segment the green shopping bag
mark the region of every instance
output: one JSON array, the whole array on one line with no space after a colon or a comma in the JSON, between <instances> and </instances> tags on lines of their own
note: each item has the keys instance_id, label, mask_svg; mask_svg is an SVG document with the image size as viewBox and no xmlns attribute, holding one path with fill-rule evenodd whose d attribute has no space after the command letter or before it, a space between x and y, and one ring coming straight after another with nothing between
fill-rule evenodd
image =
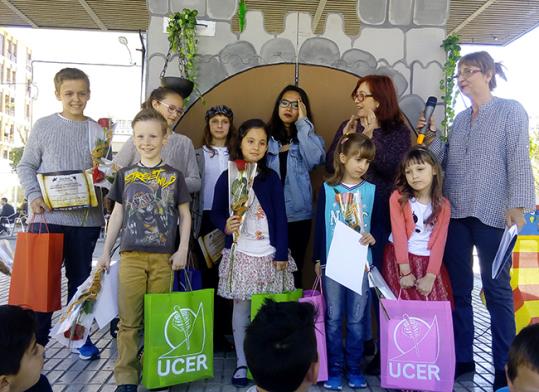
<instances>
[{"instance_id":1,"label":"green shopping bag","mask_svg":"<svg viewBox=\"0 0 539 392\"><path fill-rule=\"evenodd\" d=\"M143 385L148 389L167 387L200 379L213 377L213 349L214 289L209 289L186 292L177 292L162 294L146 294L144 298L144 328Z\"/></svg>"},{"instance_id":2,"label":"green shopping bag","mask_svg":"<svg viewBox=\"0 0 539 392\"><path fill-rule=\"evenodd\" d=\"M271 299L276 302L296 302L302 297L303 293L303 289L294 289L296 290L279 293L273 293L255 294L251 296L251 320L253 320L256 315L263 304L265 299L267 298Z\"/></svg>"}]
</instances>

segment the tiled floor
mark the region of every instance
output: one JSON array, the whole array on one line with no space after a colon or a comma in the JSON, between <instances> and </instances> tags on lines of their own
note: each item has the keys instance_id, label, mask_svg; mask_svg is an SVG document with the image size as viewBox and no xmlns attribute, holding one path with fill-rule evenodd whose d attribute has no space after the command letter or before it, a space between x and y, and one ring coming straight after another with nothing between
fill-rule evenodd
<instances>
[{"instance_id":1,"label":"tiled floor","mask_svg":"<svg viewBox=\"0 0 539 392\"><path fill-rule=\"evenodd\" d=\"M112 373L117 353L115 340L111 338L107 329L92 332L92 339L101 350L101 359L94 361L85 361L79 360L77 355L64 348L58 343L52 342L47 346L45 354L46 358L43 372L49 379L55 392L77 392L81 391L98 392L112 392L116 387ZM493 370L490 345L491 336L489 328L489 314L479 298L480 282L476 280L476 287L473 294L474 308L475 339L474 344L475 361L478 365L475 375L462 376L455 384L455 391L492 391ZM214 378L202 381L180 385L170 389L174 392L223 392L242 391L230 385L229 381L235 366L235 358L233 353L225 353L217 352L214 358ZM9 281L7 277L0 274L0 304L7 303ZM385 391L380 386L380 381L378 377L367 377L369 387L364 391ZM321 386L313 386L310 391L325 391ZM95 256L99 255L102 243L98 243ZM343 391L351 391L346 386Z\"/></svg>"}]
</instances>

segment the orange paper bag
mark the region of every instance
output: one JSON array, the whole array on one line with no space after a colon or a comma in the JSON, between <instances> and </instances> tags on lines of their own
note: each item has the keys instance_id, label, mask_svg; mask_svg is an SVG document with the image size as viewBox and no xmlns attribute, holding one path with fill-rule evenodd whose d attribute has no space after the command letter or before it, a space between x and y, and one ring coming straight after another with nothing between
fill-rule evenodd
<instances>
[{"instance_id":1,"label":"orange paper bag","mask_svg":"<svg viewBox=\"0 0 539 392\"><path fill-rule=\"evenodd\" d=\"M9 295L9 304L23 306L39 312L52 312L61 309L61 268L63 260L63 233L37 233L23 232L17 234L16 246Z\"/></svg>"}]
</instances>

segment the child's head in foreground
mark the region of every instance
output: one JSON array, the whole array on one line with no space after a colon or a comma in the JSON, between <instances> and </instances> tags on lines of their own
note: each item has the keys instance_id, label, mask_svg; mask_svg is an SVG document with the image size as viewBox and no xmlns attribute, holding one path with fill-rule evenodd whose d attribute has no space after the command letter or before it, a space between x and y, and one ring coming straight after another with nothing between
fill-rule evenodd
<instances>
[{"instance_id":1,"label":"child's head in foreground","mask_svg":"<svg viewBox=\"0 0 539 392\"><path fill-rule=\"evenodd\" d=\"M43 359L44 347L36 343L35 329L36 329L34 314L32 310L24 309L20 307L11 305L0 305L0 392L18 392L27 390L38 382L43 366L44 357Z\"/></svg>"},{"instance_id":2,"label":"child's head in foreground","mask_svg":"<svg viewBox=\"0 0 539 392\"><path fill-rule=\"evenodd\" d=\"M267 299L254 319L247 329L244 346L247 363L259 391L278 392L290 392L307 390L311 384L316 383L318 375L318 361L317 346L314 326L315 320L315 309L310 303L287 302L277 303Z\"/></svg>"},{"instance_id":3,"label":"child's head in foreground","mask_svg":"<svg viewBox=\"0 0 539 392\"><path fill-rule=\"evenodd\" d=\"M512 392L539 392L539 324L534 324L523 328L515 338L509 350L509 358L506 367L506 372L509 389Z\"/></svg>"},{"instance_id":4,"label":"child's head in foreground","mask_svg":"<svg viewBox=\"0 0 539 392\"><path fill-rule=\"evenodd\" d=\"M133 131L133 142L136 149L140 155L143 162L152 162L161 159L161 150L167 140L167 133L168 125L166 120L159 112L152 108L147 108L138 112L131 123Z\"/></svg>"}]
</instances>

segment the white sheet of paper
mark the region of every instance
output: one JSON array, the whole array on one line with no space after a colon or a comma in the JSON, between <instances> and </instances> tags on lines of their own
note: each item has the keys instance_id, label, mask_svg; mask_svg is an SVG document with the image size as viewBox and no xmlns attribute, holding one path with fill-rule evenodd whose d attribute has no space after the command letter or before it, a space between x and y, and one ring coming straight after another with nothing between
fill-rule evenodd
<instances>
[{"instance_id":1,"label":"white sheet of paper","mask_svg":"<svg viewBox=\"0 0 539 392\"><path fill-rule=\"evenodd\" d=\"M374 287L378 288L385 299L390 299L395 300L397 299L389 287L387 283L379 271L376 267L372 266L368 275L369 281L369 287L373 288Z\"/></svg>"},{"instance_id":2,"label":"white sheet of paper","mask_svg":"<svg viewBox=\"0 0 539 392\"><path fill-rule=\"evenodd\" d=\"M106 326L113 319L118 316L118 281L119 261L112 261L108 273L105 273L103 278L101 291L96 300L94 311L94 316L99 328L100 329Z\"/></svg>"},{"instance_id":3,"label":"white sheet of paper","mask_svg":"<svg viewBox=\"0 0 539 392\"><path fill-rule=\"evenodd\" d=\"M506 227L502 236L497 252L493 261L492 268L492 279L497 279L501 271L509 260L516 241L516 237L518 236L518 229L517 225L513 225L508 228Z\"/></svg>"},{"instance_id":4,"label":"white sheet of paper","mask_svg":"<svg viewBox=\"0 0 539 392\"><path fill-rule=\"evenodd\" d=\"M367 263L368 247L359 243L361 234L352 229L343 223L338 221L335 228L333 237L328 254L326 269L326 275L332 279L360 295L363 293L363 279L365 272L365 267Z\"/></svg>"}]
</instances>

